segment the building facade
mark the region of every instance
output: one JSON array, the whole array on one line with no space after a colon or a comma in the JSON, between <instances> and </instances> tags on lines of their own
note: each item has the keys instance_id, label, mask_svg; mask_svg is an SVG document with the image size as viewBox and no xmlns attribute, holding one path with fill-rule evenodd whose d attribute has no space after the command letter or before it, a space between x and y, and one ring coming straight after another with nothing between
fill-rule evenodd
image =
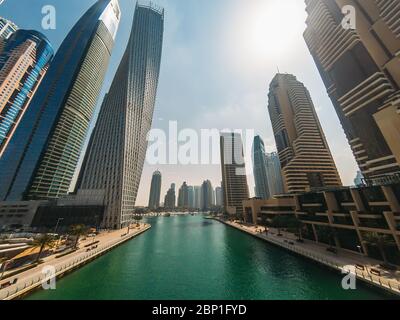
<instances>
[{"instance_id":1,"label":"building facade","mask_svg":"<svg viewBox=\"0 0 400 320\"><path fill-rule=\"evenodd\" d=\"M216 206L218 207L222 207L223 205L223 192L222 187L217 187L215 188L216 202Z\"/></svg>"},{"instance_id":2,"label":"building facade","mask_svg":"<svg viewBox=\"0 0 400 320\"><path fill-rule=\"evenodd\" d=\"M285 192L290 193L303 192L311 189L331 186L341 186L341 180L314 107L312 100L308 91L304 85L297 80L295 76L288 74L277 74L272 81L270 86L268 107L273 129L277 148L281 165Z\"/></svg>"},{"instance_id":3,"label":"building facade","mask_svg":"<svg viewBox=\"0 0 400 320\"><path fill-rule=\"evenodd\" d=\"M384 181L399 181L400 167L400 60L399 54L400 46L399 12L400 6L398 0L378 1L307 0L307 28L304 34L305 40L318 68L345 132L353 153L366 180L373 184L378 184ZM346 29L342 27L343 16L342 9L343 5L352 5L356 11L355 29Z\"/></svg>"},{"instance_id":4,"label":"building facade","mask_svg":"<svg viewBox=\"0 0 400 320\"><path fill-rule=\"evenodd\" d=\"M210 180L205 180L207 181L204 181L201 187L201 204L200 209L203 211L208 211L212 208L213 204L213 188Z\"/></svg>"},{"instance_id":5,"label":"building facade","mask_svg":"<svg viewBox=\"0 0 400 320\"><path fill-rule=\"evenodd\" d=\"M32 100L14 135L0 161L1 170L0 175L0 200L39 199L55 199L68 193L81 151L94 111L108 65L120 18L120 12L117 0L99 0L81 17L64 40L50 66L46 75Z\"/></svg>"},{"instance_id":6,"label":"building facade","mask_svg":"<svg viewBox=\"0 0 400 320\"><path fill-rule=\"evenodd\" d=\"M188 209L189 207L189 195L188 186L186 182L184 182L180 188L179 190L178 199L178 207L184 209Z\"/></svg>"},{"instance_id":7,"label":"building facade","mask_svg":"<svg viewBox=\"0 0 400 320\"><path fill-rule=\"evenodd\" d=\"M273 153L267 153L265 156L266 167L266 171L268 179L268 185L271 197L277 195L284 193L284 189L282 175L282 171L278 154L275 152L271 152Z\"/></svg>"},{"instance_id":8,"label":"building facade","mask_svg":"<svg viewBox=\"0 0 400 320\"><path fill-rule=\"evenodd\" d=\"M161 193L162 177L161 172L157 171L153 173L151 184L149 200L148 207L150 209L158 209L160 206L160 197Z\"/></svg>"},{"instance_id":9,"label":"building facade","mask_svg":"<svg viewBox=\"0 0 400 320\"><path fill-rule=\"evenodd\" d=\"M263 141L260 136L255 136L253 144L253 172L255 183L255 191L256 197L263 199L268 199L271 195L269 188L269 178L267 174L266 157L265 146Z\"/></svg>"},{"instance_id":10,"label":"building facade","mask_svg":"<svg viewBox=\"0 0 400 320\"><path fill-rule=\"evenodd\" d=\"M17 25L10 21L2 17L0 17L0 42L2 39L4 40L8 38L13 33L18 29Z\"/></svg>"},{"instance_id":11,"label":"building facade","mask_svg":"<svg viewBox=\"0 0 400 320\"><path fill-rule=\"evenodd\" d=\"M176 205L176 193L175 188L176 190L175 184L173 183L168 191L164 199L164 208L169 209L175 209Z\"/></svg>"},{"instance_id":12,"label":"building facade","mask_svg":"<svg viewBox=\"0 0 400 320\"><path fill-rule=\"evenodd\" d=\"M377 249L376 245L370 241L371 235L375 237L379 235L384 243L384 251L389 262L400 264L400 184L389 184L378 186L366 186L353 188L347 187L327 189L325 191L302 193L294 195L282 195L269 200L252 199L243 202L246 222L261 225L267 225L277 216L295 217L303 222L302 235L305 239L334 246L340 249L363 253L378 259L383 259L382 255Z\"/></svg>"},{"instance_id":13,"label":"building facade","mask_svg":"<svg viewBox=\"0 0 400 320\"><path fill-rule=\"evenodd\" d=\"M0 159L6 148L28 107L30 102L47 71L54 54L53 48L50 43L44 35L38 32L29 30L17 30L8 37L4 44L3 49L0 53Z\"/></svg>"},{"instance_id":14,"label":"building facade","mask_svg":"<svg viewBox=\"0 0 400 320\"><path fill-rule=\"evenodd\" d=\"M200 186L196 186L194 187L195 199L195 204L194 208L197 209L201 209L202 190L202 187Z\"/></svg>"},{"instance_id":15,"label":"building facade","mask_svg":"<svg viewBox=\"0 0 400 320\"><path fill-rule=\"evenodd\" d=\"M136 5L132 28L128 44L109 91L104 100L88 147L78 183L78 187L85 189L99 189L106 190L106 201L107 207L103 227L117 229L127 226L133 218L134 208L144 163L147 147L147 134L151 128L155 103L161 61L164 21L164 10L144 5Z\"/></svg>"},{"instance_id":16,"label":"building facade","mask_svg":"<svg viewBox=\"0 0 400 320\"><path fill-rule=\"evenodd\" d=\"M221 161L222 179L223 197L225 213L232 215L243 215L243 210L242 201L249 199L249 194L244 157L243 145L241 135L236 133L222 133L220 139L220 149Z\"/></svg>"}]
</instances>

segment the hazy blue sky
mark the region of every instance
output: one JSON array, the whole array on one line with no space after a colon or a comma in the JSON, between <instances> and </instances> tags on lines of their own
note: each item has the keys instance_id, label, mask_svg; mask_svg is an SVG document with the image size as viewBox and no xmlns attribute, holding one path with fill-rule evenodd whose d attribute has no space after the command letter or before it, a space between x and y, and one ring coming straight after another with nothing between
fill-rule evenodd
<instances>
[{"instance_id":1,"label":"hazy blue sky","mask_svg":"<svg viewBox=\"0 0 400 320\"><path fill-rule=\"evenodd\" d=\"M167 130L169 120L177 120L179 129L192 128L196 130L211 128L252 129L263 137L269 151L274 151L275 145L267 109L267 96L269 83L277 71L295 74L309 89L344 184L352 184L357 168L334 109L302 37L306 17L304 1L299 0L157 0L152 2L165 7L165 27L164 46L158 94L154 118L153 127ZM96 0L6 0L0 7L0 15L12 20L21 28L40 30L48 37L56 50L73 25ZM175 182L178 187L185 181L192 185L200 185L204 179L210 179L215 187L221 180L220 167L216 165L204 166L151 166L146 164L143 172L137 205L147 205L152 172L158 168L163 174L162 199L171 182ZM134 11L135 0L120 0L122 18L110 66L102 94L108 89L127 43ZM57 10L57 30L41 30L41 7L53 4ZM253 193L254 179L249 176L249 188Z\"/></svg>"}]
</instances>

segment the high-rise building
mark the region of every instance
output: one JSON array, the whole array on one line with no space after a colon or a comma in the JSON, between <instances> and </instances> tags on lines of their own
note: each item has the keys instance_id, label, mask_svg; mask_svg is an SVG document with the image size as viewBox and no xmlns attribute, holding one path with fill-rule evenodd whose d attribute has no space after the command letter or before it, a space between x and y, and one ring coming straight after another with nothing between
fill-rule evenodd
<instances>
[{"instance_id":1,"label":"high-rise building","mask_svg":"<svg viewBox=\"0 0 400 320\"><path fill-rule=\"evenodd\" d=\"M151 128L159 76L162 50L164 19L164 10L146 5L136 5L130 39L109 91L104 100L88 147L78 183L78 187L85 189L99 189L106 190L105 202L107 207L103 226L109 228L120 228L129 224L133 217L132 215L137 195L147 148L147 134Z\"/></svg>"},{"instance_id":2,"label":"high-rise building","mask_svg":"<svg viewBox=\"0 0 400 320\"><path fill-rule=\"evenodd\" d=\"M154 172L152 177L150 193L148 207L151 209L156 209L160 207L160 199L161 191L162 177L161 172L157 171L155 172Z\"/></svg>"},{"instance_id":3,"label":"high-rise building","mask_svg":"<svg viewBox=\"0 0 400 320\"><path fill-rule=\"evenodd\" d=\"M213 205L213 190L212 185L210 180L205 180L207 181L204 181L201 187L201 205L200 209L203 211L207 211L211 209Z\"/></svg>"},{"instance_id":4,"label":"high-rise building","mask_svg":"<svg viewBox=\"0 0 400 320\"><path fill-rule=\"evenodd\" d=\"M312 100L308 91L304 85L297 80L295 76L288 74L277 74L272 81L270 85L268 108L281 164L285 192L292 193L308 191L315 188L341 186L341 180L314 107Z\"/></svg>"},{"instance_id":5,"label":"high-rise building","mask_svg":"<svg viewBox=\"0 0 400 320\"><path fill-rule=\"evenodd\" d=\"M41 199L54 199L67 194L80 156L81 151L94 111L108 65L120 18L118 0L99 0L89 9L75 25L62 43L43 80L31 102L0 161L0 182L0 200ZM108 153L112 147L108 145L107 149Z\"/></svg>"},{"instance_id":6,"label":"high-rise building","mask_svg":"<svg viewBox=\"0 0 400 320\"><path fill-rule=\"evenodd\" d=\"M18 27L12 22L2 17L0 17L0 40L3 39L7 39L13 33L17 30L18 30Z\"/></svg>"},{"instance_id":7,"label":"high-rise building","mask_svg":"<svg viewBox=\"0 0 400 320\"><path fill-rule=\"evenodd\" d=\"M215 191L216 199L216 206L221 207L223 206L223 192L222 187L216 187Z\"/></svg>"},{"instance_id":8,"label":"high-rise building","mask_svg":"<svg viewBox=\"0 0 400 320\"><path fill-rule=\"evenodd\" d=\"M189 197L188 186L186 182L184 182L179 190L178 199L178 206L179 208L188 209L189 207Z\"/></svg>"},{"instance_id":9,"label":"high-rise building","mask_svg":"<svg viewBox=\"0 0 400 320\"><path fill-rule=\"evenodd\" d=\"M164 207L168 209L174 209L176 205L176 201L175 184L173 183L168 191L165 197L164 203Z\"/></svg>"},{"instance_id":10,"label":"high-rise building","mask_svg":"<svg viewBox=\"0 0 400 320\"><path fill-rule=\"evenodd\" d=\"M195 204L194 208L199 209L201 209L201 200L202 194L201 190L202 190L201 186L196 186L194 187L195 199Z\"/></svg>"},{"instance_id":11,"label":"high-rise building","mask_svg":"<svg viewBox=\"0 0 400 320\"><path fill-rule=\"evenodd\" d=\"M5 41L3 49L0 53L0 159L28 107L30 102L48 69L49 65L54 54L53 48L45 36L39 32L27 30L17 30Z\"/></svg>"},{"instance_id":12,"label":"high-rise building","mask_svg":"<svg viewBox=\"0 0 400 320\"><path fill-rule=\"evenodd\" d=\"M268 180L268 184L271 197L277 195L284 193L284 188L283 184L281 167L278 154L275 152L271 152L273 153L268 153L265 155L266 163L266 169Z\"/></svg>"},{"instance_id":13,"label":"high-rise building","mask_svg":"<svg viewBox=\"0 0 400 320\"><path fill-rule=\"evenodd\" d=\"M249 192L245 166L243 145L241 135L237 133L222 133L220 139L221 171L222 169L222 182L224 207L226 214L243 216L243 208L242 201L249 199Z\"/></svg>"},{"instance_id":14,"label":"high-rise building","mask_svg":"<svg viewBox=\"0 0 400 320\"><path fill-rule=\"evenodd\" d=\"M188 198L189 208L195 208L195 194L194 187L192 186L188 186Z\"/></svg>"},{"instance_id":15,"label":"high-rise building","mask_svg":"<svg viewBox=\"0 0 400 320\"><path fill-rule=\"evenodd\" d=\"M318 68L345 132L353 153L366 180L372 183L378 183L386 181L399 181L400 175L400 59L400 19L399 15L400 5L399 0L363 1L348 0L345 5L352 5L356 10L356 20L351 22L355 28L343 28L344 16L342 12L343 1L337 0L307 0L307 29L303 35Z\"/></svg>"},{"instance_id":16,"label":"high-rise building","mask_svg":"<svg viewBox=\"0 0 400 320\"><path fill-rule=\"evenodd\" d=\"M253 158L253 171L255 183L255 193L256 197L263 199L269 199L271 195L269 189L268 178L266 168L266 155L264 142L260 136L255 136L253 144L253 150L252 154Z\"/></svg>"}]
</instances>

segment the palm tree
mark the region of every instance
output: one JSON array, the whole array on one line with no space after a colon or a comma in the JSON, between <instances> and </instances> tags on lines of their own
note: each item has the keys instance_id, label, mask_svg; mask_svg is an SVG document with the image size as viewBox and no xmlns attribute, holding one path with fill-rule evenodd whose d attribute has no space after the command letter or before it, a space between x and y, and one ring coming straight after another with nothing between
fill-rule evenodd
<instances>
[{"instance_id":1,"label":"palm tree","mask_svg":"<svg viewBox=\"0 0 400 320\"><path fill-rule=\"evenodd\" d=\"M303 240L302 232L303 232L304 227L304 223L298 218L294 216L292 217L290 217L288 222L289 226L288 226L291 231L293 231L293 233L297 233L298 235L298 241L302 242Z\"/></svg>"},{"instance_id":2,"label":"palm tree","mask_svg":"<svg viewBox=\"0 0 400 320\"><path fill-rule=\"evenodd\" d=\"M388 261L387 256L385 250L385 248L394 244L395 242L392 236L387 235L378 233L379 232L368 232L362 235L365 243L371 246L377 247L383 260L384 264L384 265L388 265Z\"/></svg>"},{"instance_id":3,"label":"palm tree","mask_svg":"<svg viewBox=\"0 0 400 320\"><path fill-rule=\"evenodd\" d=\"M40 248L39 251L39 252L35 261L35 263L38 263L40 259L42 253L46 247L49 248L50 248L54 247L56 243L56 238L52 235L48 234L44 234L34 240L33 243L34 248Z\"/></svg>"},{"instance_id":4,"label":"palm tree","mask_svg":"<svg viewBox=\"0 0 400 320\"><path fill-rule=\"evenodd\" d=\"M85 225L79 224L81 225L75 225L70 227L70 234L76 237L75 241L74 248L77 249L80 237L88 233L88 229Z\"/></svg>"},{"instance_id":5,"label":"palm tree","mask_svg":"<svg viewBox=\"0 0 400 320\"><path fill-rule=\"evenodd\" d=\"M287 219L285 216L279 215L272 219L271 224L272 227L277 229L278 231L278 236L282 236L282 232L280 231L286 227L288 227L287 220Z\"/></svg>"}]
</instances>

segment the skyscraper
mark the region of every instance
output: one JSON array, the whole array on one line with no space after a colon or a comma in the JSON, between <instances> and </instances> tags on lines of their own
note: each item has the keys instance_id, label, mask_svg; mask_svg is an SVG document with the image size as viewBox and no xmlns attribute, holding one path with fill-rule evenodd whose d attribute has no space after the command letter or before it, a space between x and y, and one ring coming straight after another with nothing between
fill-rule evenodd
<instances>
[{"instance_id":1,"label":"skyscraper","mask_svg":"<svg viewBox=\"0 0 400 320\"><path fill-rule=\"evenodd\" d=\"M315 188L341 186L341 180L322 129L311 98L309 93L305 86L297 80L295 76L288 74L277 74L272 81L270 85L268 108L281 164L284 183L285 192L291 193L302 192Z\"/></svg>"},{"instance_id":2,"label":"skyscraper","mask_svg":"<svg viewBox=\"0 0 400 320\"><path fill-rule=\"evenodd\" d=\"M400 59L400 21L399 14L400 4L398 0L376 1L347 1L346 4L353 5L356 11L355 29L342 27L343 16L342 11L343 1L335 0L307 0L307 29L303 35L317 66L330 96L355 157L364 177L372 183L378 183L386 181L399 181L400 175Z\"/></svg>"},{"instance_id":3,"label":"skyscraper","mask_svg":"<svg viewBox=\"0 0 400 320\"><path fill-rule=\"evenodd\" d=\"M5 41L3 49L0 53L0 159L4 152L11 138L28 107L31 100L48 69L49 65L54 54L53 48L45 36L39 32L27 30L17 30Z\"/></svg>"},{"instance_id":4,"label":"skyscraper","mask_svg":"<svg viewBox=\"0 0 400 320\"><path fill-rule=\"evenodd\" d=\"M271 197L284 193L284 190L282 176L281 167L278 154L275 152L271 153L267 153L265 156L266 162L266 169L268 180L268 185Z\"/></svg>"},{"instance_id":5,"label":"skyscraper","mask_svg":"<svg viewBox=\"0 0 400 320\"><path fill-rule=\"evenodd\" d=\"M194 187L192 186L188 186L188 204L189 208L195 208L195 196Z\"/></svg>"},{"instance_id":6,"label":"skyscraper","mask_svg":"<svg viewBox=\"0 0 400 320\"><path fill-rule=\"evenodd\" d=\"M215 191L216 199L216 206L221 207L223 206L223 191L221 187L216 187Z\"/></svg>"},{"instance_id":7,"label":"skyscraper","mask_svg":"<svg viewBox=\"0 0 400 320\"><path fill-rule=\"evenodd\" d=\"M201 188L202 190L201 186L196 186L194 187L195 199L195 204L194 208L199 209L201 209L201 199L202 195Z\"/></svg>"},{"instance_id":8,"label":"skyscraper","mask_svg":"<svg viewBox=\"0 0 400 320\"><path fill-rule=\"evenodd\" d=\"M109 61L119 23L120 15L118 0L99 0L87 11L71 30L61 45L47 73L30 104L15 133L0 161L0 182L0 200L41 199L54 199L68 193L86 135L103 82Z\"/></svg>"},{"instance_id":9,"label":"skyscraper","mask_svg":"<svg viewBox=\"0 0 400 320\"><path fill-rule=\"evenodd\" d=\"M109 228L120 228L128 225L131 220L143 168L147 147L146 135L151 128L159 76L162 50L164 19L164 10L144 5L136 5L130 38L125 52L116 73L110 89L103 102L98 119L87 150L78 185L82 189L94 189L105 190L106 213L102 226Z\"/></svg>"},{"instance_id":10,"label":"skyscraper","mask_svg":"<svg viewBox=\"0 0 400 320\"><path fill-rule=\"evenodd\" d=\"M148 207L151 209L156 209L160 207L160 197L161 191L162 177L161 172L157 171L155 172L154 172L152 177L150 193Z\"/></svg>"},{"instance_id":11,"label":"skyscraper","mask_svg":"<svg viewBox=\"0 0 400 320\"><path fill-rule=\"evenodd\" d=\"M236 133L222 133L220 139L221 171L222 169L222 184L224 199L223 198L225 211L229 215L243 215L243 206L242 201L249 199L249 192L246 173L242 140L241 135Z\"/></svg>"},{"instance_id":12,"label":"skyscraper","mask_svg":"<svg viewBox=\"0 0 400 320\"><path fill-rule=\"evenodd\" d=\"M174 209L176 205L176 199L175 184L173 183L168 191L165 197L164 203L164 207L168 209Z\"/></svg>"},{"instance_id":13,"label":"skyscraper","mask_svg":"<svg viewBox=\"0 0 400 320\"><path fill-rule=\"evenodd\" d=\"M11 34L17 30L18 30L18 27L12 22L2 17L0 17L0 40L3 39L7 39Z\"/></svg>"},{"instance_id":14,"label":"skyscraper","mask_svg":"<svg viewBox=\"0 0 400 320\"><path fill-rule=\"evenodd\" d=\"M201 187L201 207L200 207L202 211L207 211L211 209L213 204L213 190L212 185L210 180L205 180L207 181L204 181Z\"/></svg>"},{"instance_id":15,"label":"skyscraper","mask_svg":"<svg viewBox=\"0 0 400 320\"><path fill-rule=\"evenodd\" d=\"M355 177L354 181L354 185L357 186L363 186L364 184L363 179L364 181L364 178L361 172L362 171L357 171L356 177Z\"/></svg>"},{"instance_id":16,"label":"skyscraper","mask_svg":"<svg viewBox=\"0 0 400 320\"><path fill-rule=\"evenodd\" d=\"M266 168L266 159L265 146L263 141L260 136L255 136L253 144L253 171L255 183L255 189L256 197L263 199L270 199L270 194L268 182L268 178Z\"/></svg>"},{"instance_id":17,"label":"skyscraper","mask_svg":"<svg viewBox=\"0 0 400 320\"><path fill-rule=\"evenodd\" d=\"M188 209L189 207L189 201L188 186L186 182L184 182L179 190L178 199L178 206L179 208Z\"/></svg>"}]
</instances>

